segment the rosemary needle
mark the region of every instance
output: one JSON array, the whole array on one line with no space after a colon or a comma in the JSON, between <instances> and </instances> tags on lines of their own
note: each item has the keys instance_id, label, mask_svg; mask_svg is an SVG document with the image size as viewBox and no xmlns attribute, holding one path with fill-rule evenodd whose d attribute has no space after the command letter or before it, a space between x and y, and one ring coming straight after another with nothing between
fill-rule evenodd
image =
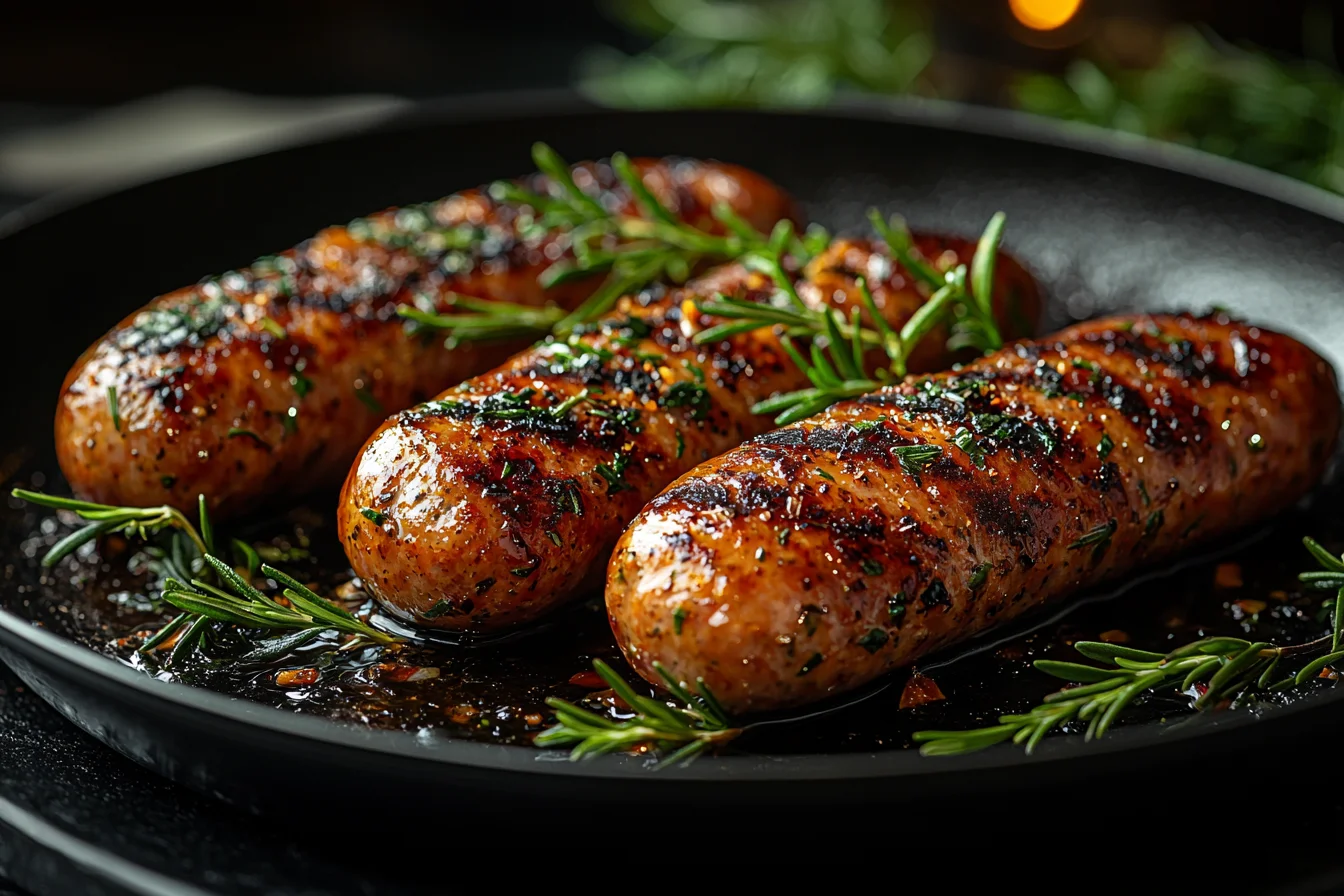
<instances>
[{"instance_id":1,"label":"rosemary needle","mask_svg":"<svg viewBox=\"0 0 1344 896\"><path fill-rule=\"evenodd\" d=\"M1001 716L997 725L965 731L926 730L912 735L924 755L950 755L976 751L1009 740L1031 752L1050 731L1075 723L1084 724L1087 740L1103 736L1129 705L1145 694L1161 688L1199 692L1192 705L1198 710L1206 710L1224 701L1259 692L1273 692L1303 685L1329 666L1344 660L1340 645L1344 630L1344 557L1333 556L1312 538L1304 538L1304 544L1323 569L1300 574L1299 579L1309 586L1336 591L1331 635L1304 644L1284 647L1232 637L1205 638L1164 654L1099 642L1079 641L1073 646L1086 658L1110 665L1098 666L1050 660L1036 660L1035 668L1076 685L1047 695L1041 704L1025 713ZM1326 651L1282 679L1275 675L1283 659Z\"/></svg>"},{"instance_id":2,"label":"rosemary needle","mask_svg":"<svg viewBox=\"0 0 1344 896\"><path fill-rule=\"evenodd\" d=\"M88 523L56 543L42 559L43 566L52 567L87 542L114 531L145 541L163 535L167 542L145 547L153 568L163 575L162 600L183 611L143 642L138 652L146 653L178 636L167 661L171 665L206 647L215 626L233 626L244 632L249 649L237 658L239 662L260 662L282 657L327 631L351 635L365 643L385 645L402 640L376 629L323 598L285 572L261 562L256 549L235 538L230 543L242 560L246 577L216 556L214 533L203 494L198 500L199 528L177 509L167 506L144 508L110 506L15 488L12 495L34 505L73 512ZM257 570L278 584L286 604L261 593L249 580ZM246 633L286 631L282 636L259 638Z\"/></svg>"},{"instance_id":3,"label":"rosemary needle","mask_svg":"<svg viewBox=\"0 0 1344 896\"><path fill-rule=\"evenodd\" d=\"M641 696L605 662L595 658L593 668L635 714L629 719L617 720L595 713L558 698L548 698L547 703L556 713L556 724L538 734L534 742L540 747L571 746L570 759L578 760L613 752L655 749L665 753L657 767L685 764L710 748L724 744L740 735L742 729L733 727L729 717L702 679L697 680L694 692L678 681L659 663L653 664L666 688L682 705L674 707L657 698Z\"/></svg>"}]
</instances>

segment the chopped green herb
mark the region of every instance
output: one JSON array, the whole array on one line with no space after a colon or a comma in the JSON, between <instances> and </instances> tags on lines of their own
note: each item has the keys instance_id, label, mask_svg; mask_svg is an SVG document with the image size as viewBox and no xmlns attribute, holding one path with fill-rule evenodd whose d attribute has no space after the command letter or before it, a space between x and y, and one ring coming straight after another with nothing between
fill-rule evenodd
<instances>
[{"instance_id":1,"label":"chopped green herb","mask_svg":"<svg viewBox=\"0 0 1344 896\"><path fill-rule=\"evenodd\" d=\"M120 432L121 428L121 420L119 412L118 394L116 386L108 386L107 393L109 411L115 431Z\"/></svg>"},{"instance_id":2,"label":"chopped green herb","mask_svg":"<svg viewBox=\"0 0 1344 896\"><path fill-rule=\"evenodd\" d=\"M818 475L825 479L829 481L834 482L835 480L834 476L825 470L820 468L815 468Z\"/></svg>"},{"instance_id":3,"label":"chopped green herb","mask_svg":"<svg viewBox=\"0 0 1344 896\"><path fill-rule=\"evenodd\" d=\"M969 585L972 590L977 590L985 585L992 567L991 563L983 563L974 567L969 581Z\"/></svg>"},{"instance_id":4,"label":"chopped green herb","mask_svg":"<svg viewBox=\"0 0 1344 896\"><path fill-rule=\"evenodd\" d=\"M1110 454L1114 447L1113 439L1107 434L1103 434L1097 448L1099 458L1104 459Z\"/></svg>"},{"instance_id":5,"label":"chopped green herb","mask_svg":"<svg viewBox=\"0 0 1344 896\"><path fill-rule=\"evenodd\" d=\"M385 414L383 407L376 397L370 392L367 385L362 385L355 389L356 397L368 408L373 412L377 414Z\"/></svg>"},{"instance_id":6,"label":"chopped green herb","mask_svg":"<svg viewBox=\"0 0 1344 896\"><path fill-rule=\"evenodd\" d=\"M898 460L903 471L914 479L917 485L920 484L920 477L926 467L939 458L943 452L941 446L925 444L921 445L908 445L898 446L892 449Z\"/></svg>"},{"instance_id":7,"label":"chopped green herb","mask_svg":"<svg viewBox=\"0 0 1344 896\"><path fill-rule=\"evenodd\" d=\"M547 530L546 533L547 537L557 546L563 546L563 541L558 532L551 530Z\"/></svg>"},{"instance_id":8,"label":"chopped green herb","mask_svg":"<svg viewBox=\"0 0 1344 896\"><path fill-rule=\"evenodd\" d=\"M1164 512L1160 509L1151 513L1147 519L1145 526L1144 537L1152 537L1162 526L1164 522Z\"/></svg>"},{"instance_id":9,"label":"chopped green herb","mask_svg":"<svg viewBox=\"0 0 1344 896\"><path fill-rule=\"evenodd\" d=\"M872 559L864 559L860 565L864 575L875 576L881 575L884 571L884 567L882 563Z\"/></svg>"},{"instance_id":10,"label":"chopped green herb","mask_svg":"<svg viewBox=\"0 0 1344 896\"><path fill-rule=\"evenodd\" d=\"M512 476L515 471L513 460L505 460L500 476L500 481L506 480Z\"/></svg>"},{"instance_id":11,"label":"chopped green herb","mask_svg":"<svg viewBox=\"0 0 1344 896\"><path fill-rule=\"evenodd\" d=\"M864 648L868 653L873 654L875 653L888 643L889 639L887 632L879 628L872 628L862 637L857 641L858 645Z\"/></svg>"},{"instance_id":12,"label":"chopped green herb","mask_svg":"<svg viewBox=\"0 0 1344 896\"><path fill-rule=\"evenodd\" d=\"M1080 358L1075 358L1073 361L1073 366L1085 370L1092 372L1096 372L1098 369L1097 365L1089 360Z\"/></svg>"},{"instance_id":13,"label":"chopped green herb","mask_svg":"<svg viewBox=\"0 0 1344 896\"><path fill-rule=\"evenodd\" d=\"M891 621L899 625L905 614L906 610L907 595L903 590L889 597L887 602L889 617Z\"/></svg>"},{"instance_id":14,"label":"chopped green herb","mask_svg":"<svg viewBox=\"0 0 1344 896\"><path fill-rule=\"evenodd\" d=\"M313 386L312 380L301 373L296 371L290 375L289 380L291 386L296 395L301 399L307 395L311 390Z\"/></svg>"},{"instance_id":15,"label":"chopped green herb","mask_svg":"<svg viewBox=\"0 0 1344 896\"><path fill-rule=\"evenodd\" d=\"M785 528L780 530L777 536L778 543L783 547L787 542L791 534L792 530L791 528Z\"/></svg>"},{"instance_id":16,"label":"chopped green herb","mask_svg":"<svg viewBox=\"0 0 1344 896\"><path fill-rule=\"evenodd\" d=\"M1202 524L1205 518L1206 514L1201 514L1193 521L1186 528L1181 534L1182 538L1188 537L1197 528Z\"/></svg>"},{"instance_id":17,"label":"chopped green herb","mask_svg":"<svg viewBox=\"0 0 1344 896\"><path fill-rule=\"evenodd\" d=\"M257 434L251 430L235 427L229 429L227 433L227 438L236 438L243 437L252 439L261 447L269 451L272 447Z\"/></svg>"},{"instance_id":18,"label":"chopped green herb","mask_svg":"<svg viewBox=\"0 0 1344 896\"><path fill-rule=\"evenodd\" d=\"M1138 487L1144 506L1150 506L1151 500L1146 485L1143 481L1140 481Z\"/></svg>"},{"instance_id":19,"label":"chopped green herb","mask_svg":"<svg viewBox=\"0 0 1344 896\"><path fill-rule=\"evenodd\" d=\"M526 577L532 574L537 567L537 563L531 566L521 567L515 567L510 570L513 575L519 577Z\"/></svg>"},{"instance_id":20,"label":"chopped green herb","mask_svg":"<svg viewBox=\"0 0 1344 896\"><path fill-rule=\"evenodd\" d=\"M298 429L297 416L298 410L294 407L290 407L281 417L281 422L287 436L296 433Z\"/></svg>"},{"instance_id":21,"label":"chopped green herb","mask_svg":"<svg viewBox=\"0 0 1344 896\"><path fill-rule=\"evenodd\" d=\"M360 508L360 513L368 519L378 525L384 524L386 519L386 515L378 510L368 507Z\"/></svg>"},{"instance_id":22,"label":"chopped green herb","mask_svg":"<svg viewBox=\"0 0 1344 896\"><path fill-rule=\"evenodd\" d=\"M282 340L287 338L288 334L284 327L272 318L268 316L262 318L261 325L264 330L275 338Z\"/></svg>"},{"instance_id":23,"label":"chopped green herb","mask_svg":"<svg viewBox=\"0 0 1344 896\"><path fill-rule=\"evenodd\" d=\"M166 489L171 489L174 485L176 481L176 477L172 475L163 475L160 480L162 486Z\"/></svg>"},{"instance_id":24,"label":"chopped green herb","mask_svg":"<svg viewBox=\"0 0 1344 896\"><path fill-rule=\"evenodd\" d=\"M674 633L678 635L682 633L685 618L687 614L683 606L677 606L673 613L673 621Z\"/></svg>"},{"instance_id":25,"label":"chopped green herb","mask_svg":"<svg viewBox=\"0 0 1344 896\"><path fill-rule=\"evenodd\" d=\"M421 617L425 619L435 619L449 612L453 607L452 602L446 599L441 599L434 604L430 609L421 614Z\"/></svg>"},{"instance_id":26,"label":"chopped green herb","mask_svg":"<svg viewBox=\"0 0 1344 896\"><path fill-rule=\"evenodd\" d=\"M680 459L683 456L685 448L685 442L683 433L679 430L676 431L676 458Z\"/></svg>"},{"instance_id":27,"label":"chopped green herb","mask_svg":"<svg viewBox=\"0 0 1344 896\"><path fill-rule=\"evenodd\" d=\"M957 429L952 438L953 444L966 453L972 462L978 468L983 470L986 466L986 460L984 450L976 443L974 434L964 426Z\"/></svg>"},{"instance_id":28,"label":"chopped green herb","mask_svg":"<svg viewBox=\"0 0 1344 896\"><path fill-rule=\"evenodd\" d=\"M882 415L872 420L850 421L849 426L857 433L861 433L873 430L877 428L889 418L885 415Z\"/></svg>"},{"instance_id":29,"label":"chopped green herb","mask_svg":"<svg viewBox=\"0 0 1344 896\"><path fill-rule=\"evenodd\" d=\"M1107 523L1094 528L1083 535L1076 541L1068 546L1070 550L1090 546L1098 546L1108 543L1118 527L1117 521L1113 519Z\"/></svg>"},{"instance_id":30,"label":"chopped green herb","mask_svg":"<svg viewBox=\"0 0 1344 896\"><path fill-rule=\"evenodd\" d=\"M824 658L821 653L814 653L802 666L797 674L797 677L805 676L822 663Z\"/></svg>"},{"instance_id":31,"label":"chopped green herb","mask_svg":"<svg viewBox=\"0 0 1344 896\"><path fill-rule=\"evenodd\" d=\"M630 457L619 451L614 454L611 464L597 464L596 471L606 482L608 495L613 495L626 490L632 490L633 486L624 479L623 474L630 462Z\"/></svg>"},{"instance_id":32,"label":"chopped green herb","mask_svg":"<svg viewBox=\"0 0 1344 896\"><path fill-rule=\"evenodd\" d=\"M698 421L706 419L712 407L710 392L702 385L686 381L680 381L673 384L662 397L661 406L670 408L687 407L692 408L692 419ZM699 372L699 367L690 369ZM699 376L703 381L703 372Z\"/></svg>"}]
</instances>

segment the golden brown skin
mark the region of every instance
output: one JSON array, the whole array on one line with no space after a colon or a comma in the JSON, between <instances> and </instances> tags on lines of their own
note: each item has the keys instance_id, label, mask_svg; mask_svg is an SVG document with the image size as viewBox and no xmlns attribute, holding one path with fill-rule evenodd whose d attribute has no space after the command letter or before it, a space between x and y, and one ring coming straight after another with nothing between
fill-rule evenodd
<instances>
[{"instance_id":1,"label":"golden brown skin","mask_svg":"<svg viewBox=\"0 0 1344 896\"><path fill-rule=\"evenodd\" d=\"M345 483L337 526L351 564L368 589L394 614L417 625L491 631L532 620L590 586L597 588L614 540L650 497L693 466L773 426L770 418L751 414L751 405L774 394L808 386L805 377L783 352L777 335L767 329L696 347L690 338L722 320L701 314L695 303L720 293L763 302L775 293L769 277L729 264L680 288L626 297L610 317L567 342L543 344L387 423L370 439ZM797 292L812 307L827 302L846 309L861 302L855 273L868 275L882 316L899 326L924 302L927 294L868 242L838 241L810 264ZM998 266L996 296L1000 320L1035 320L1040 306L1033 280L1006 257ZM967 241L924 237L917 243L927 257L969 261L975 246ZM918 370L948 365L945 330L931 334L910 362ZM571 407L560 407L587 390L591 397Z\"/></svg>"},{"instance_id":2,"label":"golden brown skin","mask_svg":"<svg viewBox=\"0 0 1344 896\"><path fill-rule=\"evenodd\" d=\"M60 466L77 495L115 505L172 505L193 510L198 493L206 495L216 516L234 515L268 499L339 481L365 438L388 416L504 360L520 343L444 347L442 338L415 334L396 313L397 307L418 302L437 311L450 310L453 294L539 306L549 301L571 308L594 290L597 278L543 290L536 278L548 265L569 255L567 234L519 232L533 216L527 206L495 201L484 187L420 206L387 210L343 227L332 227L285 253L153 300L85 352L67 376L56 415L55 434ZM727 202L753 225L767 230L781 218L795 216L792 200L768 180L736 166L668 159L635 161L647 187L668 207L698 227L718 228L709 211L716 202ZM638 213L629 195L605 163L584 163L573 168L575 183L623 214ZM543 195L550 187L546 178L534 174L520 185Z\"/></svg>"},{"instance_id":3,"label":"golden brown skin","mask_svg":"<svg viewBox=\"0 0 1344 896\"><path fill-rule=\"evenodd\" d=\"M1294 339L1224 317L1118 317L1080 324L1044 340L1020 343L962 369L874 393L755 440L695 469L653 500L619 541L609 569L606 606L624 655L643 676L656 683L655 661L681 681L704 680L730 712L769 710L799 705L845 691L1043 604L1274 514L1300 498L1317 482L1334 448L1341 415L1336 379L1328 363ZM918 445L933 455L920 469Z\"/></svg>"}]
</instances>

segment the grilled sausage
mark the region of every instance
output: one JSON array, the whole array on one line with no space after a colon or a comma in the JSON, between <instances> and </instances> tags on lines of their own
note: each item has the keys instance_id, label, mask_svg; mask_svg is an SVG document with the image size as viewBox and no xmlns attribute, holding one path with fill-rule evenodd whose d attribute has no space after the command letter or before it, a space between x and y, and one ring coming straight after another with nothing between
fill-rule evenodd
<instances>
[{"instance_id":1,"label":"grilled sausage","mask_svg":"<svg viewBox=\"0 0 1344 896\"><path fill-rule=\"evenodd\" d=\"M337 525L352 566L367 588L395 615L423 626L490 631L531 620L589 586L597 589L613 542L649 498L691 467L771 427L770 418L751 414L751 405L773 394L808 385L770 330L757 330L713 345L693 346L691 336L720 320L700 313L695 302L719 293L766 302L776 292L769 277L729 264L681 288L626 297L613 314L584 334L529 349L502 366L388 422L371 438L346 480ZM797 292L812 307L828 302L845 309L860 301L855 272L868 274L880 313L898 325L925 301L925 292L869 243L838 241L811 262ZM1006 259L997 268L995 295L1000 320L1035 320L1039 305L1034 283L1021 267ZM932 334L911 361L916 369L936 369L949 363L945 330ZM975 246L967 241L924 237L917 244L926 257L970 259Z\"/></svg>"},{"instance_id":2,"label":"grilled sausage","mask_svg":"<svg viewBox=\"0 0 1344 896\"><path fill-rule=\"evenodd\" d=\"M595 278L542 290L537 274L569 252L567 234L534 232L530 208L492 199L488 190L480 188L419 206L387 210L343 227L330 227L294 249L153 300L85 352L66 377L54 425L60 466L75 491L85 498L111 504L193 506L203 492L219 517L247 509L265 496L294 494L342 478L361 443L387 416L505 360L521 343L444 347L442 339L421 338L395 314L399 306L416 303L447 311L455 294L533 305L575 305L597 286ZM749 171L729 165L670 159L636 161L646 185L665 204L696 226L717 228L709 209L725 201L755 226L768 230L780 218L795 216L793 203L778 187ZM632 215L638 210L608 164L576 165L573 178L608 208ZM550 188L546 178L534 174L520 185L543 194Z\"/></svg>"},{"instance_id":3,"label":"grilled sausage","mask_svg":"<svg viewBox=\"0 0 1344 896\"><path fill-rule=\"evenodd\" d=\"M658 661L680 680L703 679L729 710L745 712L795 706L845 691L1041 605L1280 511L1305 494L1319 478L1334 448L1341 413L1334 372L1322 358L1292 338L1225 317L1118 317L1081 324L1041 341L1019 343L956 372L915 380L844 403L803 422L762 436L692 471L652 501L620 540L609 568L606 606L625 657L651 682Z\"/></svg>"}]
</instances>

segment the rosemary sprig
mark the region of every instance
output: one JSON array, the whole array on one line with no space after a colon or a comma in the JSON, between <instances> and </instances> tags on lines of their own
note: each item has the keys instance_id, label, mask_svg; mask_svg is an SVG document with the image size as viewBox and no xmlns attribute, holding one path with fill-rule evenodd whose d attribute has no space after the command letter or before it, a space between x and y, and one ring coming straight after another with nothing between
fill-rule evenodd
<instances>
[{"instance_id":1,"label":"rosemary sprig","mask_svg":"<svg viewBox=\"0 0 1344 896\"><path fill-rule=\"evenodd\" d=\"M630 294L660 279L683 283L700 264L709 261L727 261L767 245L769 240L723 203L711 210L728 233L712 234L679 218L649 191L630 159L621 152L612 155L612 167L635 201L641 215L614 214L581 189L572 178L570 166L544 142L533 145L534 164L552 183L548 194L535 193L503 181L491 186L493 198L528 206L540 215L532 224L533 232L568 232L573 259L554 262L538 278L544 288L605 273L604 283L579 307L568 313L552 305L539 308L458 296L452 304L468 313L435 314L431 309L404 307L397 312L423 329L447 331L449 343L566 335L579 325L604 315L622 295ZM789 249L801 254L816 246L816 239L791 238Z\"/></svg>"},{"instance_id":2,"label":"rosemary sprig","mask_svg":"<svg viewBox=\"0 0 1344 896\"><path fill-rule=\"evenodd\" d=\"M966 731L926 730L912 735L924 755L950 755L976 751L1009 740L1031 752L1050 731L1075 722L1086 722L1085 739L1101 738L1126 708L1145 693L1174 686L1181 694L1195 689L1194 709L1206 710L1222 702L1261 692L1273 692L1301 686L1344 657L1340 645L1344 627L1344 558L1332 555L1310 537L1303 542L1323 570L1300 573L1299 580L1313 587L1336 591L1331 635L1298 645L1284 646L1229 637L1209 637L1163 654L1101 642L1079 641L1073 647L1086 657L1109 666L1097 666L1051 660L1036 660L1033 665L1043 672L1076 684L1046 696L1043 703L1025 713L1001 716L997 725ZM1326 651L1284 678L1275 677L1282 659Z\"/></svg>"},{"instance_id":3,"label":"rosemary sprig","mask_svg":"<svg viewBox=\"0 0 1344 896\"><path fill-rule=\"evenodd\" d=\"M655 749L667 754L657 763L659 768L689 762L711 747L724 744L740 735L741 729L732 727L730 718L702 679L697 679L695 693L676 680L660 663L653 664L666 688L682 705L674 708L658 698L641 696L605 662L595 658L593 668L635 714L629 719L613 720L558 698L548 698L547 703L555 712L557 724L539 733L534 742L541 747L573 746L569 758L576 760L613 752Z\"/></svg>"},{"instance_id":4,"label":"rosemary sprig","mask_svg":"<svg viewBox=\"0 0 1344 896\"><path fill-rule=\"evenodd\" d=\"M356 635L355 647L360 643L389 644L402 640L372 627L318 595L285 572L260 562L256 549L234 538L229 542L242 561L247 578L216 556L214 532L203 495L198 498L199 528L177 509L168 506L145 508L110 506L15 488L12 495L35 505L74 512L89 523L53 545L41 562L46 568L55 564L89 541L115 531L147 542L158 537L158 543L145 545L153 567L162 577L162 600L183 611L147 639L137 652L146 653L179 635L167 662L173 663L202 647L216 624L239 626L243 629L290 632L280 637L248 640L251 649L237 658L241 662L263 662L286 655L326 631ZM257 569L280 585L287 606L263 594L247 580Z\"/></svg>"},{"instance_id":5,"label":"rosemary sprig","mask_svg":"<svg viewBox=\"0 0 1344 896\"><path fill-rule=\"evenodd\" d=\"M17 488L12 490L12 496L34 505L73 512L89 524L76 530L51 547L41 561L44 567L52 567L84 544L106 534L117 533L144 540L166 529L174 529L184 534L202 555L208 552L207 542L187 517L175 508L166 505L146 508L112 506L62 497ZM203 498L201 508L202 519L206 519Z\"/></svg>"},{"instance_id":6,"label":"rosemary sprig","mask_svg":"<svg viewBox=\"0 0 1344 896\"><path fill-rule=\"evenodd\" d=\"M777 287L773 300L763 304L718 295L700 304L701 311L727 319L695 335L694 342L704 344L765 327L781 327L783 348L813 386L777 396L753 405L754 414L777 414L774 421L781 426L808 417L843 399L861 396L906 375L908 359L919 344L940 322L949 321L952 327L949 349L971 347L987 352L1003 346L993 314L992 293L995 261L1006 218L1001 211L991 218L974 253L969 274L964 264L942 273L920 255L906 226L898 216L885 221L875 208L869 218L899 264L933 292L897 333L880 314L864 277L857 278L863 306L873 323L864 326L860 307L854 307L848 320L832 307L811 308L801 301L784 269L782 256L787 244L775 241L744 256L743 262L772 275ZM882 349L890 367L868 373L865 362L869 349ZM794 345L795 338L812 341L806 358Z\"/></svg>"},{"instance_id":7,"label":"rosemary sprig","mask_svg":"<svg viewBox=\"0 0 1344 896\"><path fill-rule=\"evenodd\" d=\"M239 657L239 662L263 662L289 653L321 634L330 631L354 635L360 640L376 644L392 644L400 639L372 627L321 597L289 575L266 564L260 566L261 573L280 584L287 606L262 593L230 566L210 553L203 558L218 577L222 588L200 579L192 579L189 585L172 578L164 583L162 599L185 612L156 633L141 649L143 653L156 638L158 643L185 625L186 631L175 646L171 660L177 660L177 649L185 642L193 642L185 649L194 649L198 644L191 640L205 637L207 621L229 624L251 629L290 631L290 635L253 642L253 649Z\"/></svg>"}]
</instances>

